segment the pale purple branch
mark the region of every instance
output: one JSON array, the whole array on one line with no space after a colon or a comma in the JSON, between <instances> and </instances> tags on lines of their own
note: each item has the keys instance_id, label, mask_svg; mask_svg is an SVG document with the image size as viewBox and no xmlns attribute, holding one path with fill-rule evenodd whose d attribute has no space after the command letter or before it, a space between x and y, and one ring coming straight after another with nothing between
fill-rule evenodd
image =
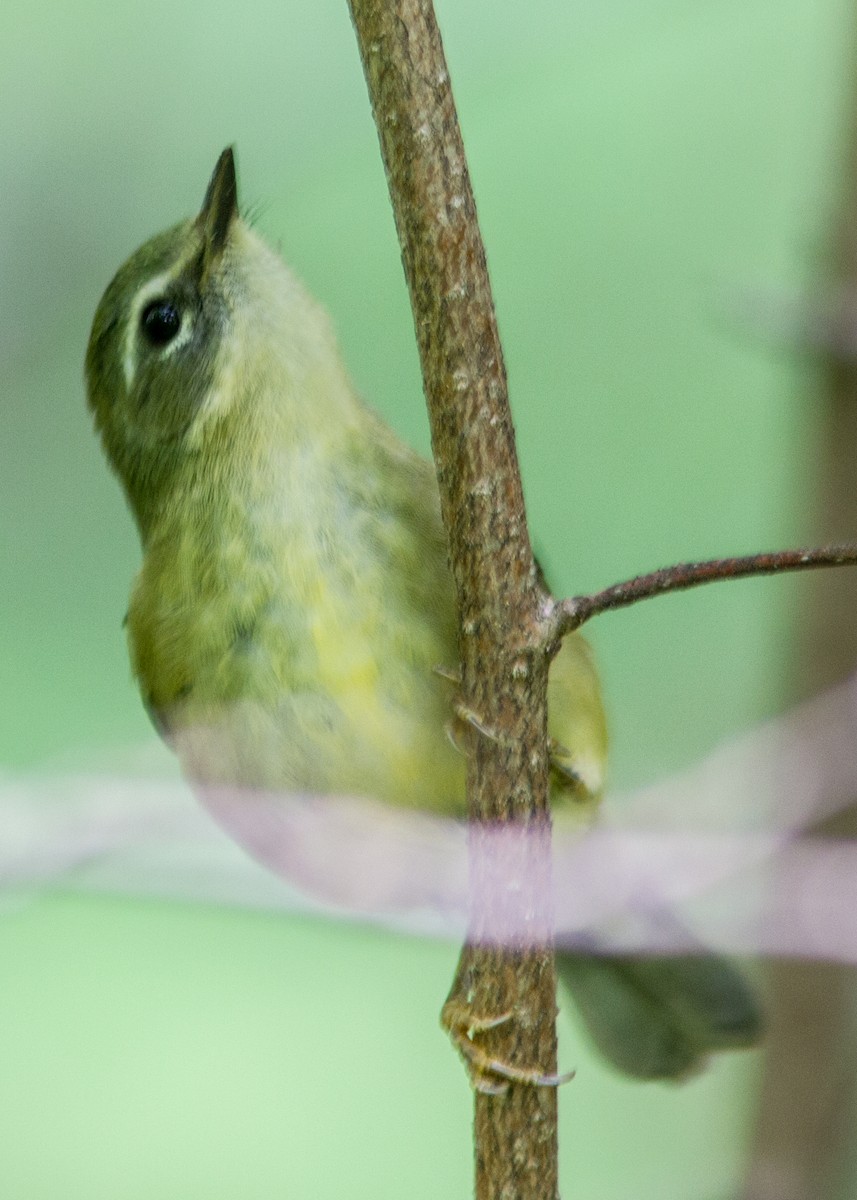
<instances>
[{"instance_id":1,"label":"pale purple branch","mask_svg":"<svg viewBox=\"0 0 857 1200\"><path fill-rule=\"evenodd\" d=\"M703 764L663 783L606 803L604 824L583 836L558 824L554 855L554 901L558 939L566 947L677 953L698 948L700 940L727 951L829 958L857 964L857 844L801 837L818 818L850 803L857 788L857 681L851 680L716 751ZM209 794L205 800L233 836L280 876L261 870L220 832L180 784L93 775L0 781L0 886L8 896L49 887L82 888L269 909L321 911L432 936L458 937L465 927L468 901L466 831L455 822L342 798ZM487 832L482 847L501 889L509 857L522 855L522 833L498 828ZM498 941L524 936L509 911L488 895L486 907L496 915L484 935ZM777 888L767 887L775 863Z\"/></svg>"}]
</instances>

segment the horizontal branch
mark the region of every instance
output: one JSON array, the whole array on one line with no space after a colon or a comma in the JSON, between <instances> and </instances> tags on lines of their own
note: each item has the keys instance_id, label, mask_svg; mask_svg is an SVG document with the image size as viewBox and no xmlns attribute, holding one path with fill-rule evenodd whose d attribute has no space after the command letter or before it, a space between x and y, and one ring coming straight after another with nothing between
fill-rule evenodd
<instances>
[{"instance_id":1,"label":"horizontal branch","mask_svg":"<svg viewBox=\"0 0 857 1200\"><path fill-rule=\"evenodd\" d=\"M615 584L599 592L568 598L557 604L554 615L557 625L557 636L561 637L578 628L591 618L603 612L628 606L641 600L717 581L836 566L857 565L857 545L849 543L825 547L784 551L674 565Z\"/></svg>"}]
</instances>

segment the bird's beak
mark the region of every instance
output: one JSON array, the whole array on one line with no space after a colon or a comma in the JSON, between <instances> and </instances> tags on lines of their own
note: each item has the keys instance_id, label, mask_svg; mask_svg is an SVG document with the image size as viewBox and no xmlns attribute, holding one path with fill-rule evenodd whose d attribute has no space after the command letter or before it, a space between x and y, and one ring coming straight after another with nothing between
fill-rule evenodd
<instances>
[{"instance_id":1,"label":"bird's beak","mask_svg":"<svg viewBox=\"0 0 857 1200\"><path fill-rule=\"evenodd\" d=\"M220 257L226 244L232 223L238 215L237 184L233 147L227 147L220 155L209 182L202 208L197 218L197 223L203 234L203 275L207 274L209 269Z\"/></svg>"}]
</instances>

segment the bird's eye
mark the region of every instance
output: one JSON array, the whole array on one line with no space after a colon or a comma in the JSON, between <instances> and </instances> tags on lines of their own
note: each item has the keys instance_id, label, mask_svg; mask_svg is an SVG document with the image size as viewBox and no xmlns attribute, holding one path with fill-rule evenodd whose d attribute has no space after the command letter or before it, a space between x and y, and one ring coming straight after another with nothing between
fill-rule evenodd
<instances>
[{"instance_id":1,"label":"bird's eye","mask_svg":"<svg viewBox=\"0 0 857 1200\"><path fill-rule=\"evenodd\" d=\"M140 327L144 335L151 345L161 347L168 345L179 333L182 325L182 316L178 307L172 302L163 298L158 298L146 305L141 314Z\"/></svg>"}]
</instances>

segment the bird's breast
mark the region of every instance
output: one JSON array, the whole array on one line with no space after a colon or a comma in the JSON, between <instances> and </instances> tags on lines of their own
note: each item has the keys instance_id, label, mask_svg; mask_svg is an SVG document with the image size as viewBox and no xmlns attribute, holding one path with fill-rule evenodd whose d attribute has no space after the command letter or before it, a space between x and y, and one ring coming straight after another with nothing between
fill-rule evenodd
<instances>
[{"instance_id":1,"label":"bird's breast","mask_svg":"<svg viewBox=\"0 0 857 1200\"><path fill-rule=\"evenodd\" d=\"M191 545L187 536L170 547L151 547L136 584L129 612L129 637L133 662L144 697L190 775L202 782L281 790L367 795L400 806L460 812L464 805L464 762L444 734L453 689L433 668L450 665L451 653L428 624L422 625L398 606L388 580L373 576L372 557L348 538L336 546L337 530L309 540L304 534L263 548L256 539L227 538L216 552Z\"/></svg>"}]
</instances>

